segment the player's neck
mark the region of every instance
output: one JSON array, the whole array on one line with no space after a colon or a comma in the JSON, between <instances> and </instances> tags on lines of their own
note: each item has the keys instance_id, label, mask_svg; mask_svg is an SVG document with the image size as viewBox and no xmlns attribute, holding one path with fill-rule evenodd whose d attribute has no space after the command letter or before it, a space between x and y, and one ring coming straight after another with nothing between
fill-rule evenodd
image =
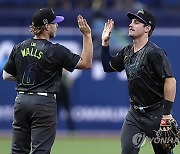
<instances>
[{"instance_id":1,"label":"player's neck","mask_svg":"<svg viewBox=\"0 0 180 154\"><path fill-rule=\"evenodd\" d=\"M134 52L136 52L143 48L147 43L148 41L148 37L146 38L142 37L140 38L135 39L133 40L134 46L133 44L134 48Z\"/></svg>"},{"instance_id":2,"label":"player's neck","mask_svg":"<svg viewBox=\"0 0 180 154\"><path fill-rule=\"evenodd\" d=\"M44 39L48 41L50 40L48 39L50 39L48 35L38 34L40 35L36 35L35 34L34 39Z\"/></svg>"}]
</instances>

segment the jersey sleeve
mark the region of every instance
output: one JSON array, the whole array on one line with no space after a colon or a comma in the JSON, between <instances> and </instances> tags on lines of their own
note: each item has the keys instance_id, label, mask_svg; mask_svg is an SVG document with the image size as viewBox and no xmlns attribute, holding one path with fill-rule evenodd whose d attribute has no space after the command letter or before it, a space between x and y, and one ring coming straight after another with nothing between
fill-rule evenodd
<instances>
[{"instance_id":1,"label":"jersey sleeve","mask_svg":"<svg viewBox=\"0 0 180 154\"><path fill-rule=\"evenodd\" d=\"M111 67L110 62L112 58L112 57L109 50L109 46L102 46L101 51L102 67L103 65L104 72L115 72L116 70Z\"/></svg>"},{"instance_id":2,"label":"jersey sleeve","mask_svg":"<svg viewBox=\"0 0 180 154\"><path fill-rule=\"evenodd\" d=\"M67 70L71 72L75 69L81 57L78 55L73 53L68 49L65 47L61 45L57 45L56 43L55 54L55 60L58 66L59 66L66 69Z\"/></svg>"},{"instance_id":3,"label":"jersey sleeve","mask_svg":"<svg viewBox=\"0 0 180 154\"><path fill-rule=\"evenodd\" d=\"M173 77L173 74L171 65L169 60L166 54L163 50L159 50L156 52L152 52L149 56L150 61L152 66L155 71L161 78L172 77Z\"/></svg>"},{"instance_id":4,"label":"jersey sleeve","mask_svg":"<svg viewBox=\"0 0 180 154\"><path fill-rule=\"evenodd\" d=\"M7 62L6 63L4 67L4 70L8 73L15 77L16 77L16 71L15 56L15 47L14 47L11 52Z\"/></svg>"},{"instance_id":5,"label":"jersey sleeve","mask_svg":"<svg viewBox=\"0 0 180 154\"><path fill-rule=\"evenodd\" d=\"M123 50L119 52L112 58L112 60L110 62L111 67L115 70L119 72L122 72L120 71L124 70L124 50Z\"/></svg>"}]
</instances>

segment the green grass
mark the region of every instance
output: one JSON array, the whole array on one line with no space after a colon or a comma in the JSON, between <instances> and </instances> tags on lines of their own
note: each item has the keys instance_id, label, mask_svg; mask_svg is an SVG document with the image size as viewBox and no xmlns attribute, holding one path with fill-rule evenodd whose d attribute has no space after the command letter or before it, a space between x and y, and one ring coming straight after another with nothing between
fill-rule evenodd
<instances>
[{"instance_id":1,"label":"green grass","mask_svg":"<svg viewBox=\"0 0 180 154\"><path fill-rule=\"evenodd\" d=\"M76 136L72 137L59 137L56 139L54 144L52 150L51 154L120 154L120 142L118 137L116 138L99 138L91 137L93 138L79 137ZM10 148L11 140L8 138L1 138L0 141L0 154L8 154L10 150ZM141 150L140 154L152 154L153 152L150 144L147 142L141 149ZM174 151L175 154L179 154L180 152L180 145L177 145Z\"/></svg>"}]
</instances>

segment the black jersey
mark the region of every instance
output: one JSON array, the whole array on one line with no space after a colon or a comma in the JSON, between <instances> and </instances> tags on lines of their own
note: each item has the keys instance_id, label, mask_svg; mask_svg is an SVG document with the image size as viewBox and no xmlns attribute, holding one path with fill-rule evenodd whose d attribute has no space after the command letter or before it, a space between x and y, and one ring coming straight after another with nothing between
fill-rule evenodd
<instances>
[{"instance_id":1,"label":"black jersey","mask_svg":"<svg viewBox=\"0 0 180 154\"><path fill-rule=\"evenodd\" d=\"M40 92L55 93L58 91L62 74L62 69L64 68L69 71L72 72L75 68L80 59L80 56L73 53L70 50L63 46L58 44L53 44L50 42L46 40L42 39L35 39L31 38L29 39L24 41L15 46L14 47L10 55L9 59L4 68L5 71L10 74L17 78L17 84L16 89L17 91L21 91Z\"/></svg>"},{"instance_id":2,"label":"black jersey","mask_svg":"<svg viewBox=\"0 0 180 154\"><path fill-rule=\"evenodd\" d=\"M132 45L127 46L120 51L111 61L111 66L117 71L121 71L125 69L127 75L130 101L135 103L137 105L141 105L146 106L154 104L164 99L164 79L167 77L172 77L173 75L171 66L165 52L155 44L151 42L148 42L143 48L138 51L139 52L134 53Z\"/></svg>"}]
</instances>

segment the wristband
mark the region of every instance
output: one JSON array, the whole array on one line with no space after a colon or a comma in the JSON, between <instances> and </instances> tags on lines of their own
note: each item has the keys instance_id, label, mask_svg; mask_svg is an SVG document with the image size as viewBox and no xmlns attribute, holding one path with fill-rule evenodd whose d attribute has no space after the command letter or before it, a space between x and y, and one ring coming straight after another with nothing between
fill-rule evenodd
<instances>
[{"instance_id":1,"label":"wristband","mask_svg":"<svg viewBox=\"0 0 180 154\"><path fill-rule=\"evenodd\" d=\"M171 114L171 113L173 102L168 100L164 100L164 109L163 114L165 115L167 115Z\"/></svg>"}]
</instances>

